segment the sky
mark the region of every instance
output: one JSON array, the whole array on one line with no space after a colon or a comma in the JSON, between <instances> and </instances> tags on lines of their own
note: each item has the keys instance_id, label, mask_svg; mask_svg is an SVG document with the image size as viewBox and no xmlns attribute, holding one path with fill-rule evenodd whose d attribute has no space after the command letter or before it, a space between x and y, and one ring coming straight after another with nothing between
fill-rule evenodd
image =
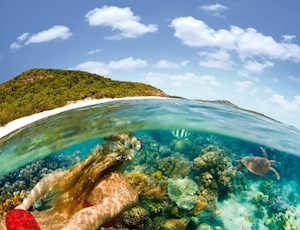
<instances>
[{"instance_id":1,"label":"sky","mask_svg":"<svg viewBox=\"0 0 300 230\"><path fill-rule=\"evenodd\" d=\"M159 88L168 94L192 99L213 100L228 100L241 107L262 113L286 124L300 128L300 26L299 17L300 1L296 0L275 1L271 0L223 0L217 1L203 0L180 0L174 1L142 0L31 0L23 1L17 0L1 0L0 8L0 84L31 68L52 68L82 70L98 74L116 80L142 82Z\"/></svg>"}]
</instances>

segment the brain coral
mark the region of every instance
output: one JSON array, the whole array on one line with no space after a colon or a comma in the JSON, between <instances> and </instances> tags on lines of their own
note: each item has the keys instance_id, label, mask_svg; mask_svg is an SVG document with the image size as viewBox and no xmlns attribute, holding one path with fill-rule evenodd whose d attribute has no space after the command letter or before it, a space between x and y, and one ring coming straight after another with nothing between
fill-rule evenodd
<instances>
[{"instance_id":1,"label":"brain coral","mask_svg":"<svg viewBox=\"0 0 300 230\"><path fill-rule=\"evenodd\" d=\"M179 208L190 210L194 207L196 203L196 199L193 195L198 191L198 186L193 180L186 178L183 179L170 179L168 185L168 195L172 201L176 203Z\"/></svg>"}]
</instances>

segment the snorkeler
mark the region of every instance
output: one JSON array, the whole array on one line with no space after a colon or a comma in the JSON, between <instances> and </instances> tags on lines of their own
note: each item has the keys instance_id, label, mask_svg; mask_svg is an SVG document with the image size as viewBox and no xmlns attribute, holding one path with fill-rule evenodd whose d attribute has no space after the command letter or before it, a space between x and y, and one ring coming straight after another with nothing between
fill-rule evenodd
<instances>
[{"instance_id":1,"label":"snorkeler","mask_svg":"<svg viewBox=\"0 0 300 230\"><path fill-rule=\"evenodd\" d=\"M64 171L51 173L38 182L21 204L14 209L8 212L6 219L0 222L0 229L27 229L36 230L40 229L51 230L56 230L61 229L66 230L77 229L81 230L86 229L97 229L120 215L121 212L133 206L138 201L138 195L134 189L127 183L121 173L127 164L131 162L137 151L140 151L142 147L142 141L138 139L130 132L125 134L113 135L105 138L103 144L94 148L91 155L68 170ZM28 210L32 205L36 201L46 194L54 197L51 200L51 208L39 212L35 211L30 213Z\"/></svg>"}]
</instances>

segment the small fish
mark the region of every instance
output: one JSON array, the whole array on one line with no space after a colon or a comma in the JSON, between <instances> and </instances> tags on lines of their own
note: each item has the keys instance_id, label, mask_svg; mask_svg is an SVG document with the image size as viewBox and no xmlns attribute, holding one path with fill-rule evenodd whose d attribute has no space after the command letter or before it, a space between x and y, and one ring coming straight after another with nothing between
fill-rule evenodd
<instances>
[{"instance_id":1,"label":"small fish","mask_svg":"<svg viewBox=\"0 0 300 230\"><path fill-rule=\"evenodd\" d=\"M171 131L172 135L178 139L187 139L191 134L190 132L184 129L175 129Z\"/></svg>"}]
</instances>

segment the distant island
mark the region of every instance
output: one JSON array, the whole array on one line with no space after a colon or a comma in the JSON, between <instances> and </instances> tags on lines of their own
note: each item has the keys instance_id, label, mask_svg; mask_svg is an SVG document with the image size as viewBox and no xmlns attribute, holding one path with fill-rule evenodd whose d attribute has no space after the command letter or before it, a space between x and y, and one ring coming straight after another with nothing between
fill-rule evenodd
<instances>
[{"instance_id":1,"label":"distant island","mask_svg":"<svg viewBox=\"0 0 300 230\"><path fill-rule=\"evenodd\" d=\"M139 96L154 96L169 97L164 92L150 85L140 83L117 81L94 74L86 72L70 70L48 69L30 69L4 83L0 84L0 127L13 120L47 110L53 109L67 105L68 103L89 98L92 99L117 98Z\"/></svg>"},{"instance_id":2,"label":"distant island","mask_svg":"<svg viewBox=\"0 0 300 230\"><path fill-rule=\"evenodd\" d=\"M198 101L207 103L220 104L231 107L237 109L247 112L256 114L257 115L261 116L274 121L277 122L278 122L278 121L263 114L255 111L241 108L229 101L225 100L195 100Z\"/></svg>"}]
</instances>

